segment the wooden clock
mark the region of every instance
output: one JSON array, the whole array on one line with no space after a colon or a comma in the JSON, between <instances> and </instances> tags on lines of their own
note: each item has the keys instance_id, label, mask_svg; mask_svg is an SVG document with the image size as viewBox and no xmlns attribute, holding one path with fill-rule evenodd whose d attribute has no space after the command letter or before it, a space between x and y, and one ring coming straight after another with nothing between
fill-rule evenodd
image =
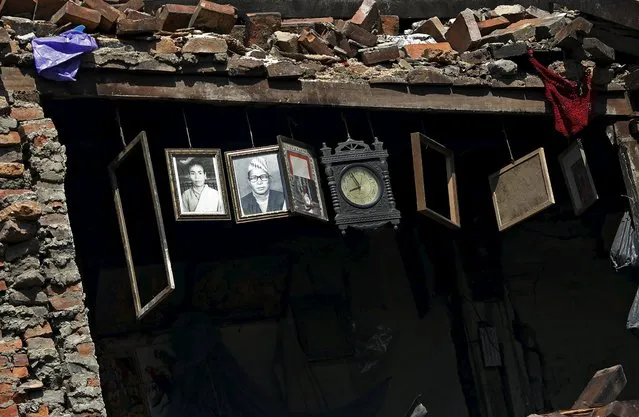
<instances>
[{"instance_id":1,"label":"wooden clock","mask_svg":"<svg viewBox=\"0 0 639 417\"><path fill-rule=\"evenodd\" d=\"M363 141L356 141L349 137L345 142L339 142L334 151L323 143L321 161L325 168L334 209L336 213L335 222L344 234L349 226L358 229L376 229L388 223L393 224L396 230L402 216L396 208L387 165L388 151L383 149L383 143L376 138L371 147Z\"/></svg>"}]
</instances>

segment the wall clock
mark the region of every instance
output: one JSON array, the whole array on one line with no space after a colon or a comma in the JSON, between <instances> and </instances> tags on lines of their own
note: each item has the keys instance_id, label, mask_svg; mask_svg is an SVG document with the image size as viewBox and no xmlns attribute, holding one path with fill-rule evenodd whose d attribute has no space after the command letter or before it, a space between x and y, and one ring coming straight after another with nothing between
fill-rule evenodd
<instances>
[{"instance_id":1,"label":"wall clock","mask_svg":"<svg viewBox=\"0 0 639 417\"><path fill-rule=\"evenodd\" d=\"M349 137L345 142L340 142L334 150L324 143L322 149L322 156L321 160L326 172L332 201L336 214L335 221L342 233L349 227L360 229L376 229L388 223L392 223L396 229L401 217L400 213L396 208L387 165L388 151L383 149L383 143L376 138L371 147L363 141L356 141Z\"/></svg>"}]
</instances>

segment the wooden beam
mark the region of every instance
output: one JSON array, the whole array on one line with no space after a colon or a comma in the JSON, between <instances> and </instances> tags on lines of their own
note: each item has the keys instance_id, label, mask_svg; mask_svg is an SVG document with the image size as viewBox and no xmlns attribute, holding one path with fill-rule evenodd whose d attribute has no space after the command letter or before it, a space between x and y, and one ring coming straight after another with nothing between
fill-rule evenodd
<instances>
[{"instance_id":1,"label":"wooden beam","mask_svg":"<svg viewBox=\"0 0 639 417\"><path fill-rule=\"evenodd\" d=\"M321 106L378 110L435 112L528 114L532 115L549 114L550 109L545 100L542 89L465 87L417 86L393 85L374 86L364 83L325 82L309 80L299 81L275 81L263 79L240 78L200 75L158 75L116 72L110 73L85 71L78 76L78 81L74 83L56 83L37 77L36 85L41 94L57 98L70 98L93 97L111 99L174 100L200 102L223 105L262 105ZM597 93L594 111L597 115L620 116L633 115L632 108L624 91L609 91Z\"/></svg>"},{"instance_id":2,"label":"wooden beam","mask_svg":"<svg viewBox=\"0 0 639 417\"><path fill-rule=\"evenodd\" d=\"M552 1L544 0L421 0L377 0L382 13L397 15L404 19L421 19L435 16L444 17L454 17L465 8L478 9L484 7L493 8L501 4L521 4L526 6L533 5L548 10ZM337 18L350 18L361 4L361 0L274 0L270 1L258 0L227 0L233 5L243 12L267 12L278 11L286 18L321 17L329 16ZM560 0L554 2L620 24L639 30L639 1L635 0ZM153 11L165 3L196 4L198 0L145 0L147 11Z\"/></svg>"}]
</instances>

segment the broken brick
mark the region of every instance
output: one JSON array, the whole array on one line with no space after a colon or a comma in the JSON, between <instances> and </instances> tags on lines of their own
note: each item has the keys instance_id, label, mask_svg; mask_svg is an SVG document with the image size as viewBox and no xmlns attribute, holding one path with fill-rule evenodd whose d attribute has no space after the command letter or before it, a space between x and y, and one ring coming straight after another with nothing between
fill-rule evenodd
<instances>
[{"instance_id":1,"label":"broken brick","mask_svg":"<svg viewBox=\"0 0 639 417\"><path fill-rule=\"evenodd\" d=\"M51 17L51 22L60 26L69 23L76 25L83 25L90 31L97 29L101 22L102 17L99 11L80 6L70 0L57 12Z\"/></svg>"},{"instance_id":2,"label":"broken brick","mask_svg":"<svg viewBox=\"0 0 639 417\"><path fill-rule=\"evenodd\" d=\"M553 37L561 28L565 26L565 20L563 16L551 16L549 17L543 18L525 19L509 25L509 28L517 28L529 24L535 27L535 37L537 41Z\"/></svg>"},{"instance_id":3,"label":"broken brick","mask_svg":"<svg viewBox=\"0 0 639 417\"><path fill-rule=\"evenodd\" d=\"M481 35L473 13L470 9L466 9L458 15L453 24L446 33L446 39L454 50L461 53L469 49L481 40Z\"/></svg>"},{"instance_id":4,"label":"broken brick","mask_svg":"<svg viewBox=\"0 0 639 417\"><path fill-rule=\"evenodd\" d=\"M27 4L31 7L30 11L32 12L37 1L38 6L35 15L35 20L49 20L60 8L64 6L66 0L16 0ZM27 16L31 19L31 13Z\"/></svg>"},{"instance_id":5,"label":"broken brick","mask_svg":"<svg viewBox=\"0 0 639 417\"><path fill-rule=\"evenodd\" d=\"M325 24L333 24L335 20L331 17L324 17L322 18L298 19L288 19L282 20L281 29L283 31L299 34L305 29L308 30L314 29L315 31L319 30L319 26Z\"/></svg>"},{"instance_id":6,"label":"broken brick","mask_svg":"<svg viewBox=\"0 0 639 417\"><path fill-rule=\"evenodd\" d=\"M537 7L533 6L529 6L526 10L526 14L531 18L545 18L551 16L551 13Z\"/></svg>"},{"instance_id":7,"label":"broken brick","mask_svg":"<svg viewBox=\"0 0 639 417\"><path fill-rule=\"evenodd\" d=\"M228 50L228 46L225 40L220 38L209 36L199 36L188 39L188 40L182 49L182 53L204 54L217 54L222 53L226 54Z\"/></svg>"},{"instance_id":8,"label":"broken brick","mask_svg":"<svg viewBox=\"0 0 639 417\"><path fill-rule=\"evenodd\" d=\"M107 3L103 0L84 0L82 5L89 8L99 12L101 16L99 27L101 31L107 32L111 32L115 29L115 25L118 19L124 15L119 10Z\"/></svg>"},{"instance_id":9,"label":"broken brick","mask_svg":"<svg viewBox=\"0 0 639 417\"><path fill-rule=\"evenodd\" d=\"M351 19L350 22L359 26L365 30L370 32L375 28L379 28L381 19L379 9L375 0L364 0L356 12Z\"/></svg>"},{"instance_id":10,"label":"broken brick","mask_svg":"<svg viewBox=\"0 0 639 417\"><path fill-rule=\"evenodd\" d=\"M232 31L237 19L237 12L236 8L228 4L224 5L219 4L206 0L200 0L195 12L192 17L188 26L200 29L207 29L217 33L228 34Z\"/></svg>"},{"instance_id":11,"label":"broken brick","mask_svg":"<svg viewBox=\"0 0 639 417\"><path fill-rule=\"evenodd\" d=\"M279 50L284 52L295 53L299 52L298 39L298 35L288 32L277 31L274 33L275 41L275 45Z\"/></svg>"},{"instance_id":12,"label":"broken brick","mask_svg":"<svg viewBox=\"0 0 639 417\"><path fill-rule=\"evenodd\" d=\"M42 325L38 325L29 328L25 331L24 336L25 339L29 339L34 337L51 336L52 334L52 329L49 323L47 321Z\"/></svg>"},{"instance_id":13,"label":"broken brick","mask_svg":"<svg viewBox=\"0 0 639 417\"><path fill-rule=\"evenodd\" d=\"M438 43L431 43L409 44L405 45L404 48L405 51L408 56L413 59L417 59L422 58L426 50L436 50L449 51L453 49L448 42L440 42Z\"/></svg>"},{"instance_id":14,"label":"broken brick","mask_svg":"<svg viewBox=\"0 0 639 417\"><path fill-rule=\"evenodd\" d=\"M582 46L588 55L590 59L599 62L613 62L615 59L615 50L598 39L596 38L584 38Z\"/></svg>"},{"instance_id":15,"label":"broken brick","mask_svg":"<svg viewBox=\"0 0 639 417\"><path fill-rule=\"evenodd\" d=\"M240 77L244 76L253 77L260 77L265 74L266 70L263 60L246 57L233 57L228 60L227 69L229 75Z\"/></svg>"},{"instance_id":16,"label":"broken brick","mask_svg":"<svg viewBox=\"0 0 639 417\"><path fill-rule=\"evenodd\" d=\"M482 36L485 36L498 29L502 29L508 27L512 23L507 19L501 16L483 21L477 23L478 27Z\"/></svg>"},{"instance_id":17,"label":"broken brick","mask_svg":"<svg viewBox=\"0 0 639 417\"><path fill-rule=\"evenodd\" d=\"M0 280L0 292L6 292L8 288L7 289L7 285L5 281L6 280Z\"/></svg>"},{"instance_id":18,"label":"broken brick","mask_svg":"<svg viewBox=\"0 0 639 417\"><path fill-rule=\"evenodd\" d=\"M158 20L152 16L152 18L140 19L135 20L128 18L121 18L117 21L116 32L117 36L129 36L155 33L158 29Z\"/></svg>"},{"instance_id":19,"label":"broken brick","mask_svg":"<svg viewBox=\"0 0 639 417\"><path fill-rule=\"evenodd\" d=\"M144 9L144 0L129 0L128 2L114 6L115 7L119 10L123 12L127 10L133 10L140 11Z\"/></svg>"},{"instance_id":20,"label":"broken brick","mask_svg":"<svg viewBox=\"0 0 639 417\"><path fill-rule=\"evenodd\" d=\"M482 38L479 44L496 43L505 43L529 40L535 36L535 27L531 25L523 25L525 26L510 28L496 30L489 35Z\"/></svg>"},{"instance_id":21,"label":"broken brick","mask_svg":"<svg viewBox=\"0 0 639 417\"><path fill-rule=\"evenodd\" d=\"M244 43L246 46L257 45L263 49L267 49L267 44L272 35L281 28L282 19L280 13L276 12L272 13L250 13L245 16L246 28Z\"/></svg>"},{"instance_id":22,"label":"broken brick","mask_svg":"<svg viewBox=\"0 0 639 417\"><path fill-rule=\"evenodd\" d=\"M304 30L298 39L300 44L307 50L311 53L320 55L324 55L333 56L334 52L333 51L325 40L324 40L313 30L308 31Z\"/></svg>"},{"instance_id":23,"label":"broken brick","mask_svg":"<svg viewBox=\"0 0 639 417\"><path fill-rule=\"evenodd\" d=\"M17 338L13 339L12 339L1 341L0 342L0 353L14 352L17 350L22 348L22 343L21 339Z\"/></svg>"},{"instance_id":24,"label":"broken brick","mask_svg":"<svg viewBox=\"0 0 639 417\"><path fill-rule=\"evenodd\" d=\"M19 145L21 142L21 138L19 133L17 132L9 132L8 134L4 135L0 135L0 146L6 146Z\"/></svg>"},{"instance_id":25,"label":"broken brick","mask_svg":"<svg viewBox=\"0 0 639 417\"><path fill-rule=\"evenodd\" d=\"M582 41L583 36L589 34L593 27L592 23L581 17L578 17L567 25L565 26L556 33L553 40L553 46L557 46L563 49L574 49L580 46Z\"/></svg>"},{"instance_id":26,"label":"broken brick","mask_svg":"<svg viewBox=\"0 0 639 417\"><path fill-rule=\"evenodd\" d=\"M14 378L21 379L28 377L29 373L27 368L25 367L14 367L12 370L12 374Z\"/></svg>"},{"instance_id":27,"label":"broken brick","mask_svg":"<svg viewBox=\"0 0 639 417\"><path fill-rule=\"evenodd\" d=\"M10 116L18 121L24 121L35 120L44 118L44 114L42 108L38 107L12 107L10 112Z\"/></svg>"},{"instance_id":28,"label":"broken brick","mask_svg":"<svg viewBox=\"0 0 639 417\"><path fill-rule=\"evenodd\" d=\"M151 50L151 53L156 54L174 54L180 52L181 48L178 47L175 42L172 38L167 36L163 36L154 44Z\"/></svg>"},{"instance_id":29,"label":"broken brick","mask_svg":"<svg viewBox=\"0 0 639 417\"><path fill-rule=\"evenodd\" d=\"M28 355L24 354L14 354L13 359L13 365L16 366L25 367L29 365Z\"/></svg>"},{"instance_id":30,"label":"broken brick","mask_svg":"<svg viewBox=\"0 0 639 417\"><path fill-rule=\"evenodd\" d=\"M196 10L196 6L183 5L179 4L166 4L161 7L157 14L159 23L158 24L161 31L174 32L180 29L188 28L191 18Z\"/></svg>"},{"instance_id":31,"label":"broken brick","mask_svg":"<svg viewBox=\"0 0 639 417\"><path fill-rule=\"evenodd\" d=\"M278 61L280 62L273 63L266 66L267 77L271 79L298 79L304 74L304 70L298 64L288 61Z\"/></svg>"},{"instance_id":32,"label":"broken brick","mask_svg":"<svg viewBox=\"0 0 639 417\"><path fill-rule=\"evenodd\" d=\"M433 37L436 42L444 42L447 30L438 17L434 17L423 21L416 29L415 27L414 33L420 33L427 34Z\"/></svg>"},{"instance_id":33,"label":"broken brick","mask_svg":"<svg viewBox=\"0 0 639 417\"><path fill-rule=\"evenodd\" d=\"M470 51L466 51L460 55L460 60L475 65L484 63L491 59L491 55L487 48L483 48Z\"/></svg>"},{"instance_id":34,"label":"broken brick","mask_svg":"<svg viewBox=\"0 0 639 417\"><path fill-rule=\"evenodd\" d=\"M382 15L381 18L382 34L389 36L398 36L400 29L400 21L399 16L395 15Z\"/></svg>"},{"instance_id":35,"label":"broken brick","mask_svg":"<svg viewBox=\"0 0 639 417\"><path fill-rule=\"evenodd\" d=\"M346 22L343 28L343 32L346 37L368 47L374 47L377 43L377 36L357 25L350 22Z\"/></svg>"},{"instance_id":36,"label":"broken brick","mask_svg":"<svg viewBox=\"0 0 639 417\"><path fill-rule=\"evenodd\" d=\"M388 45L386 46L380 46L373 48L368 48L360 51L360 60L366 65L373 65L384 62L392 61L400 58L399 49L396 45Z\"/></svg>"}]
</instances>

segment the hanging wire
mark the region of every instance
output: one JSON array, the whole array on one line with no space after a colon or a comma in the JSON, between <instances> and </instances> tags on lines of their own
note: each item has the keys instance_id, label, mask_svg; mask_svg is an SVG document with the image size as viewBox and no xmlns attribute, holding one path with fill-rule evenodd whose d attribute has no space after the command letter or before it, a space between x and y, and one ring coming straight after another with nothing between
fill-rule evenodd
<instances>
[{"instance_id":1,"label":"hanging wire","mask_svg":"<svg viewBox=\"0 0 639 417\"><path fill-rule=\"evenodd\" d=\"M185 113L184 108L182 108L182 113L185 127L186 131L187 139L188 140L189 148L192 148L192 146L189 128L188 125Z\"/></svg>"},{"instance_id":2,"label":"hanging wire","mask_svg":"<svg viewBox=\"0 0 639 417\"><path fill-rule=\"evenodd\" d=\"M344 113L342 111L341 116L342 120L344 123L347 135L347 140L352 140L352 138L351 138L348 126Z\"/></svg>"},{"instance_id":3,"label":"hanging wire","mask_svg":"<svg viewBox=\"0 0 639 417\"><path fill-rule=\"evenodd\" d=\"M377 137L374 130L371 118L370 117L370 112L367 112L367 118L368 122L372 137L373 137L376 141Z\"/></svg>"},{"instance_id":4,"label":"hanging wire","mask_svg":"<svg viewBox=\"0 0 639 417\"><path fill-rule=\"evenodd\" d=\"M291 139L294 139L293 126L297 126L297 125L293 119L289 116L287 116L287 121L291 137Z\"/></svg>"},{"instance_id":5,"label":"hanging wire","mask_svg":"<svg viewBox=\"0 0 639 417\"><path fill-rule=\"evenodd\" d=\"M255 148L254 138L252 129L248 113L246 109L245 110L245 115L249 131L252 147Z\"/></svg>"},{"instance_id":6,"label":"hanging wire","mask_svg":"<svg viewBox=\"0 0 639 417\"><path fill-rule=\"evenodd\" d=\"M36 20L36 16L39 4L39 0L35 0L34 10L33 13L32 20L34 21Z\"/></svg>"},{"instance_id":7,"label":"hanging wire","mask_svg":"<svg viewBox=\"0 0 639 417\"><path fill-rule=\"evenodd\" d=\"M116 105L116 120L118 124L120 135L121 140L124 147L126 148L126 142L124 136L119 110L119 109Z\"/></svg>"},{"instance_id":8,"label":"hanging wire","mask_svg":"<svg viewBox=\"0 0 639 417\"><path fill-rule=\"evenodd\" d=\"M422 118L420 118L421 129L423 134L426 135L426 131L424 122Z\"/></svg>"},{"instance_id":9,"label":"hanging wire","mask_svg":"<svg viewBox=\"0 0 639 417\"><path fill-rule=\"evenodd\" d=\"M502 130L507 147L509 154L509 158L510 156L511 163L513 163L515 162L512 151L506 131L505 126L502 119L501 126L502 124Z\"/></svg>"}]
</instances>

